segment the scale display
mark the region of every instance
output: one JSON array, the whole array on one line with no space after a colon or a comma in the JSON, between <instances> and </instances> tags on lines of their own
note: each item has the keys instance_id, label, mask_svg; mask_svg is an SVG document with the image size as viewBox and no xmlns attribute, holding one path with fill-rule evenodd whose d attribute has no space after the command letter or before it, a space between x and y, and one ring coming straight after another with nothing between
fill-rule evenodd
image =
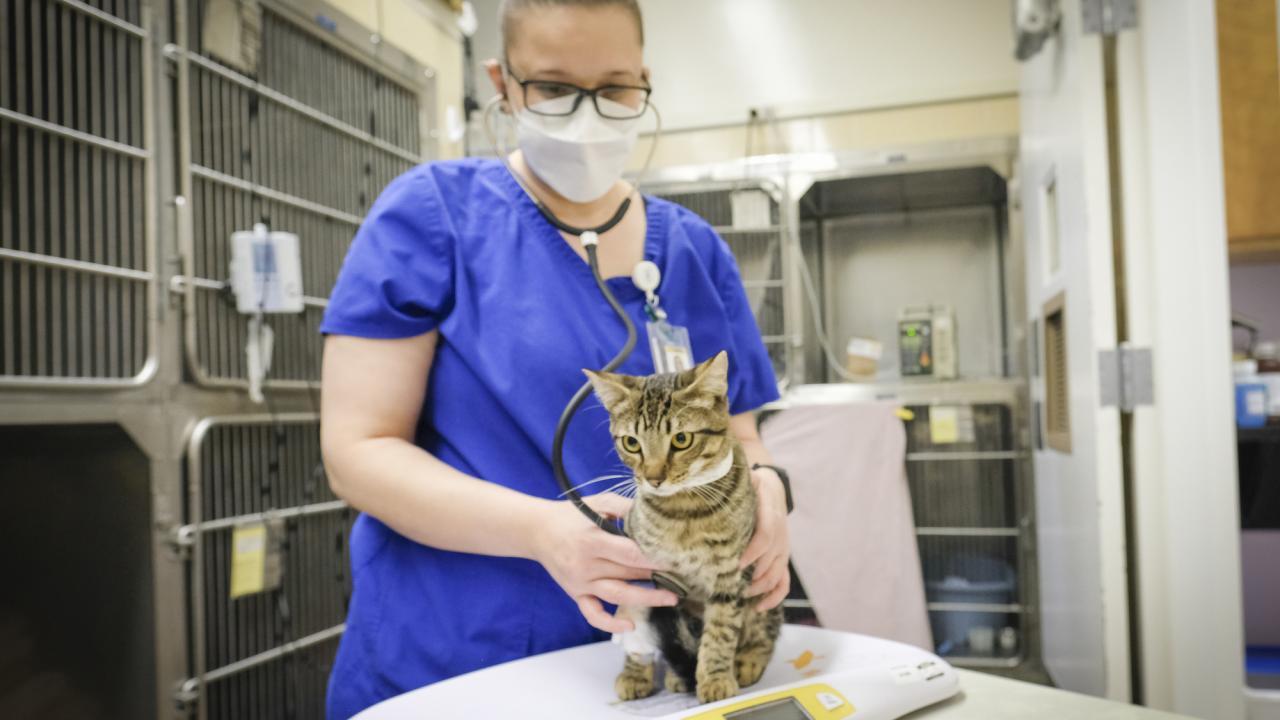
<instances>
[{"instance_id":1,"label":"scale display","mask_svg":"<svg viewBox=\"0 0 1280 720\"><path fill-rule=\"evenodd\" d=\"M794 698L786 698L769 702L750 708L725 714L726 720L814 720Z\"/></svg>"}]
</instances>

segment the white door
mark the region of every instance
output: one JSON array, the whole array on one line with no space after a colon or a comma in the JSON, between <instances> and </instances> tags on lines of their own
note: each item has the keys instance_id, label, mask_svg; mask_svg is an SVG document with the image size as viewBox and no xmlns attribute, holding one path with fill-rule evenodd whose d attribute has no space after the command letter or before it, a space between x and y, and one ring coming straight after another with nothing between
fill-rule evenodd
<instances>
[{"instance_id":1,"label":"white door","mask_svg":"<svg viewBox=\"0 0 1280 720\"><path fill-rule=\"evenodd\" d=\"M1060 32L1021 68L1021 198L1027 248L1028 312L1039 335L1032 344L1037 375L1031 384L1039 410L1039 441L1034 452L1040 603L1044 660L1054 682L1066 689L1127 701L1130 694L1124 515L1119 410L1100 406L1098 350L1116 346L1115 300L1102 36L1082 32L1080 0L1063 0Z\"/></svg>"}]
</instances>

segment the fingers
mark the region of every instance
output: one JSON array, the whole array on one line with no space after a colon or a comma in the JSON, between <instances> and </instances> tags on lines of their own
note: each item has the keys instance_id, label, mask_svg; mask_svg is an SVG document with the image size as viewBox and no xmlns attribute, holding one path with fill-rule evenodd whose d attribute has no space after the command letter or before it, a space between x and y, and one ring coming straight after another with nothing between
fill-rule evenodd
<instances>
[{"instance_id":1,"label":"fingers","mask_svg":"<svg viewBox=\"0 0 1280 720\"><path fill-rule=\"evenodd\" d=\"M632 500L613 493L603 493L584 498L585 503L598 513L615 518L624 518L629 511L632 504Z\"/></svg>"},{"instance_id":2,"label":"fingers","mask_svg":"<svg viewBox=\"0 0 1280 720\"><path fill-rule=\"evenodd\" d=\"M617 618L607 613L598 599L590 596L582 596L576 599L580 611L589 624L602 631L613 634L628 632L634 629L634 624L627 620Z\"/></svg>"},{"instance_id":3,"label":"fingers","mask_svg":"<svg viewBox=\"0 0 1280 720\"><path fill-rule=\"evenodd\" d=\"M789 592L790 586L790 575L785 575L780 584L769 593L757 604L756 609L762 612L772 609L784 601Z\"/></svg>"},{"instance_id":4,"label":"fingers","mask_svg":"<svg viewBox=\"0 0 1280 720\"><path fill-rule=\"evenodd\" d=\"M649 570L660 570L664 568L648 559L634 541L627 538L613 535L600 531L601 536L598 547L598 556L604 559L620 565Z\"/></svg>"},{"instance_id":5,"label":"fingers","mask_svg":"<svg viewBox=\"0 0 1280 720\"><path fill-rule=\"evenodd\" d=\"M751 584L743 594L747 597L763 596L756 605L756 609L763 612L775 607L785 599L790 590L790 575L788 571L786 554L768 558L770 563L762 573L754 578Z\"/></svg>"},{"instance_id":6,"label":"fingers","mask_svg":"<svg viewBox=\"0 0 1280 720\"><path fill-rule=\"evenodd\" d=\"M744 569L753 564L763 556L769 549L772 544L772 538L758 526L757 530L748 545L744 551L739 564L740 569Z\"/></svg>"},{"instance_id":7,"label":"fingers","mask_svg":"<svg viewBox=\"0 0 1280 720\"><path fill-rule=\"evenodd\" d=\"M769 558L769 564L758 568L751 583L745 593L746 597L752 597L769 592L785 579L789 582L789 575L787 571L787 555L776 555Z\"/></svg>"},{"instance_id":8,"label":"fingers","mask_svg":"<svg viewBox=\"0 0 1280 720\"><path fill-rule=\"evenodd\" d=\"M674 594L666 590L636 586L619 580L609 579L602 579L591 583L591 590L594 595L607 602L620 606L640 606L651 607L674 606L678 599Z\"/></svg>"},{"instance_id":9,"label":"fingers","mask_svg":"<svg viewBox=\"0 0 1280 720\"><path fill-rule=\"evenodd\" d=\"M652 575L652 570L619 564L608 560L599 560L593 567L593 575L597 578L615 578L625 580L649 580Z\"/></svg>"}]
</instances>

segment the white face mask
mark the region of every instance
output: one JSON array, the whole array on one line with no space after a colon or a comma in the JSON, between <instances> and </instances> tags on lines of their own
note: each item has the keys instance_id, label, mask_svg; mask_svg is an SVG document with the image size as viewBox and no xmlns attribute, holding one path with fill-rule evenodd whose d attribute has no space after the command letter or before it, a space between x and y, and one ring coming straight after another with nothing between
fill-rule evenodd
<instances>
[{"instance_id":1,"label":"white face mask","mask_svg":"<svg viewBox=\"0 0 1280 720\"><path fill-rule=\"evenodd\" d=\"M605 118L599 115L588 98L584 98L572 115L556 116L541 115L522 108L516 115L518 144L529 167L540 179L568 200L579 203L591 202L605 195L621 177L637 139L638 118L622 120ZM552 112L567 110L576 101L576 96L569 95L539 103L536 107ZM603 98L597 100L607 111L611 105L621 113L631 112L630 108Z\"/></svg>"}]
</instances>

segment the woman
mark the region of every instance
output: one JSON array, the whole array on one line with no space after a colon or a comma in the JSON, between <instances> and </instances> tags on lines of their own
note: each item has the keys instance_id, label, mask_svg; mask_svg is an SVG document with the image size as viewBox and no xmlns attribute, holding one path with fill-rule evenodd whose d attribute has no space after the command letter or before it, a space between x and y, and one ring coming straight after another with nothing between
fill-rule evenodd
<instances>
[{"instance_id":1,"label":"woman","mask_svg":"<svg viewBox=\"0 0 1280 720\"><path fill-rule=\"evenodd\" d=\"M632 628L630 622L611 616L606 605L674 605L672 592L634 584L656 569L631 540L602 532L560 496L548 459L558 414L583 380L582 368L599 368L623 345L625 331L594 284L579 237L553 227L533 199L569 227L596 228L615 216L625 200L633 199L617 224L599 235L600 266L610 286L642 330L644 296L627 277L643 258L658 264L663 276L658 292L672 323L688 328L695 361L729 350L732 427L753 463L767 463L750 411L776 397L775 379L729 250L704 221L673 204L639 196L620 176L649 96L639 8L634 0L508 0L501 9L505 63L490 62L491 79L518 128L519 147L507 161L471 159L418 166L390 184L367 216L349 252L324 318L322 444L332 489L362 512L351 535L354 595L329 687L329 717L345 717L395 694L488 665L597 640ZM742 560L757 567L751 592L765 609L781 602L789 587L784 488L776 472L761 467L752 475L761 499L757 531ZM566 438L565 465L576 483L620 471L601 408L588 405ZM630 501L610 493L588 498L596 511L622 517ZM637 350L619 372L644 375L654 370L648 351Z\"/></svg>"}]
</instances>

